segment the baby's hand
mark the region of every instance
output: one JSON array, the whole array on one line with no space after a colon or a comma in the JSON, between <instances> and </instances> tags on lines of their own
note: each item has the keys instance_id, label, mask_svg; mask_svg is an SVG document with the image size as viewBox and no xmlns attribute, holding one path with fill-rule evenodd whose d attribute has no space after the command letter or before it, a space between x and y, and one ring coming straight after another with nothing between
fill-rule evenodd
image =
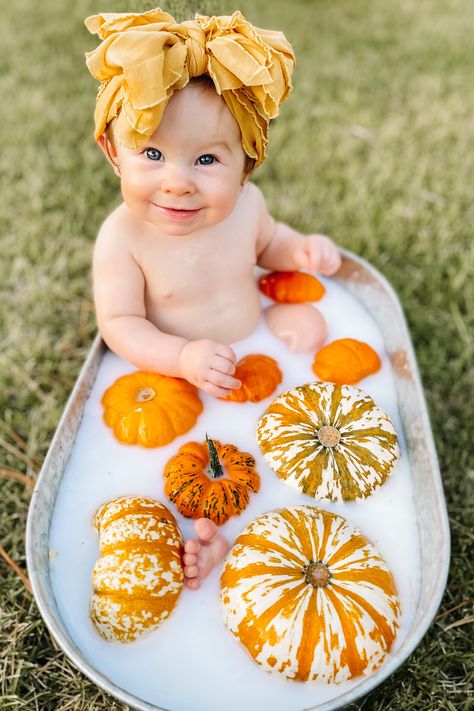
<instances>
[{"instance_id":1,"label":"baby's hand","mask_svg":"<svg viewBox=\"0 0 474 711\"><path fill-rule=\"evenodd\" d=\"M339 268L341 264L341 256L334 242L326 236L317 234L313 234L306 237L302 237L301 241L295 249L293 255L295 261L300 268L310 271L314 271L327 276L334 274Z\"/></svg>"},{"instance_id":2,"label":"baby's hand","mask_svg":"<svg viewBox=\"0 0 474 711\"><path fill-rule=\"evenodd\" d=\"M182 348L179 358L179 364L182 377L205 392L219 398L229 395L231 389L240 388L241 382L233 377L237 357L230 347L204 338L204 340L190 341Z\"/></svg>"}]
</instances>

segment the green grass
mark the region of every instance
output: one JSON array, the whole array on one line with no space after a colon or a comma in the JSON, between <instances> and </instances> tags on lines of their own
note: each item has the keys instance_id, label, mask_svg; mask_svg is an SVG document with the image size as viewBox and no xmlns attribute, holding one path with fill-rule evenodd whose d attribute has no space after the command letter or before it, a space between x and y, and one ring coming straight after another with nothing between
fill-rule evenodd
<instances>
[{"instance_id":1,"label":"green grass","mask_svg":"<svg viewBox=\"0 0 474 711\"><path fill-rule=\"evenodd\" d=\"M392 3L373 0L244 1L239 6L256 25L283 29L295 48L298 60L293 93L271 131L269 158L255 176L275 216L302 230L325 231L341 244L373 262L395 286L407 315L427 397L444 482L452 533L452 565L440 614L408 662L383 685L354 707L365 711L434 709L461 711L474 708L472 612L474 573L472 561L474 468L472 431L474 383L474 253L472 236L474 223L474 133L472 90L474 4L459 0L398 0ZM153 3L83 0L73 2L18 0L2 6L2 51L0 55L1 204L0 323L0 468L36 477L67 398L95 332L89 274L92 243L102 219L119 198L116 181L92 139L92 116L96 87L84 65L83 52L96 44L81 22L93 12L149 9ZM53 645L31 597L16 574L0 558L0 709L109 710L123 708L89 682ZM31 488L1 473L0 545L24 568L24 531ZM226 0L192 5L184 0L162 6L182 18L196 10L226 12L235 8Z\"/></svg>"}]
</instances>

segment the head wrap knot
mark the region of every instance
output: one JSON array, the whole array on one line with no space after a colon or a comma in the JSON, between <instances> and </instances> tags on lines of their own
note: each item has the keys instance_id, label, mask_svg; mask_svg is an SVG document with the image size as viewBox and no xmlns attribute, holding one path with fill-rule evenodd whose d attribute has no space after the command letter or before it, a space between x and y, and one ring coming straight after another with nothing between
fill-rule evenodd
<instances>
[{"instance_id":1,"label":"head wrap knot","mask_svg":"<svg viewBox=\"0 0 474 711\"><path fill-rule=\"evenodd\" d=\"M287 97L292 87L291 76L295 61L292 49L282 33L253 27L238 10L231 16L209 17L196 15L194 20L177 23L171 15L158 9L136 14L109 13L92 16L84 21L88 30L99 35L102 41L96 49L86 54L86 63L92 75L100 82L95 113L95 138L101 136L110 122L117 117L116 136L121 145L135 149L143 148L160 123L164 110L174 91L185 87L191 78L208 74L240 127L244 152L259 164L264 160L270 119L278 115L280 105Z\"/></svg>"}]
</instances>

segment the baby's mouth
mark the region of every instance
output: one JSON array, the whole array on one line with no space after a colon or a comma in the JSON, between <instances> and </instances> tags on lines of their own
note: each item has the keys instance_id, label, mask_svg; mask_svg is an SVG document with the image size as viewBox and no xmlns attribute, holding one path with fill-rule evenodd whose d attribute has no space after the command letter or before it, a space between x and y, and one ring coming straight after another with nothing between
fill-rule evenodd
<instances>
[{"instance_id":1,"label":"baby's mouth","mask_svg":"<svg viewBox=\"0 0 474 711\"><path fill-rule=\"evenodd\" d=\"M154 205L159 209L159 211L166 216L177 219L187 219L194 216L199 212L200 212L201 208L189 209L175 208L158 205Z\"/></svg>"}]
</instances>

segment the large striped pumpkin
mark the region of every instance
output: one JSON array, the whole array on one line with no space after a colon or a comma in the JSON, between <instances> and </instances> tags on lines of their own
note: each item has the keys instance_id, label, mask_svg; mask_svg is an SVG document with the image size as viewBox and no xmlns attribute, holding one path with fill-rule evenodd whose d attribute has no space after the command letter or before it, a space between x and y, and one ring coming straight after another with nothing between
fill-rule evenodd
<instances>
[{"instance_id":1,"label":"large striped pumpkin","mask_svg":"<svg viewBox=\"0 0 474 711\"><path fill-rule=\"evenodd\" d=\"M183 586L183 572L181 563L182 539L174 517L164 505L152 499L130 496L112 500L103 505L96 513L95 525L99 533L101 557L96 562L93 572L93 593L90 605L91 618L99 634L107 640L132 641L143 634L157 628L170 614L175 606Z\"/></svg>"},{"instance_id":2,"label":"large striped pumpkin","mask_svg":"<svg viewBox=\"0 0 474 711\"><path fill-rule=\"evenodd\" d=\"M339 516L307 505L263 514L246 527L229 552L221 578L221 598L225 625L246 648L253 659L267 670L277 672L290 679L302 681L343 682L359 675L372 673L382 662L390 649L397 630L400 606L392 575L387 566L374 547L361 532Z\"/></svg>"},{"instance_id":3,"label":"large striped pumpkin","mask_svg":"<svg viewBox=\"0 0 474 711\"><path fill-rule=\"evenodd\" d=\"M371 494L376 487L385 481L400 454L395 429L388 415L377 406L368 394L353 386L314 382L285 391L271 403L257 425L257 438L265 458L269 465L286 484L316 499L343 500L354 500L364 498Z\"/></svg>"}]
</instances>

